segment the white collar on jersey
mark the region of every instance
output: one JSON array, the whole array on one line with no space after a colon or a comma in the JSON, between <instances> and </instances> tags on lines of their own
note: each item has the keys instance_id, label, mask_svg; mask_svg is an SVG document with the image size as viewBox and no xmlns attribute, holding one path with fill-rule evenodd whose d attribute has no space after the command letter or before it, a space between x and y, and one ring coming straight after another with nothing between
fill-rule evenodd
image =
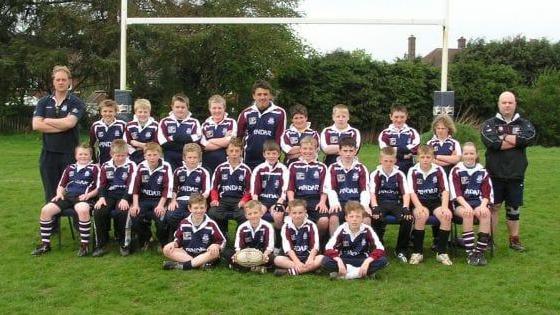
<instances>
[{"instance_id":1,"label":"white collar on jersey","mask_svg":"<svg viewBox=\"0 0 560 315\"><path fill-rule=\"evenodd\" d=\"M457 168L462 171L468 171L466 172L470 175L475 172L477 171L484 170L484 168L481 164L477 163L476 163L474 167L470 168L466 166L465 166L464 162L460 162L453 168Z\"/></svg>"},{"instance_id":2,"label":"white collar on jersey","mask_svg":"<svg viewBox=\"0 0 560 315\"><path fill-rule=\"evenodd\" d=\"M192 216L192 214L191 214L187 217L187 221L192 225L193 232L196 232L204 228L205 228L209 221L209 218L207 214L204 214L204 217L201 223L197 226L193 223Z\"/></svg>"},{"instance_id":3,"label":"white collar on jersey","mask_svg":"<svg viewBox=\"0 0 560 315\"><path fill-rule=\"evenodd\" d=\"M430 169L426 172L420 167L420 163L416 163L411 169L415 170L421 174L425 177L435 172L439 169L441 167L433 163L431 163L431 165ZM442 173L445 174L445 172Z\"/></svg>"},{"instance_id":4,"label":"white collar on jersey","mask_svg":"<svg viewBox=\"0 0 560 315\"><path fill-rule=\"evenodd\" d=\"M76 171L79 171L89 166L94 162L92 160L90 161L85 165L80 164L77 162L75 163L76 167Z\"/></svg>"},{"instance_id":5,"label":"white collar on jersey","mask_svg":"<svg viewBox=\"0 0 560 315\"><path fill-rule=\"evenodd\" d=\"M394 175L399 172L399 170L397 166L394 166L390 174L386 174L384 170L383 169L382 165L378 165L376 169L377 171L378 169L379 173L387 178L388 178Z\"/></svg>"},{"instance_id":6,"label":"white collar on jersey","mask_svg":"<svg viewBox=\"0 0 560 315\"><path fill-rule=\"evenodd\" d=\"M338 132L345 132L350 130L354 128L349 125L351 124L348 124L346 128L342 129L338 129L340 128L336 127L336 124L334 124L329 127L328 128L336 130Z\"/></svg>"},{"instance_id":7,"label":"white collar on jersey","mask_svg":"<svg viewBox=\"0 0 560 315\"><path fill-rule=\"evenodd\" d=\"M118 166L115 164L113 159L111 159L105 163L108 164L110 166L115 167L119 167L129 164L127 163L131 163L131 160L127 157L124 163L123 164Z\"/></svg>"},{"instance_id":8,"label":"white collar on jersey","mask_svg":"<svg viewBox=\"0 0 560 315\"><path fill-rule=\"evenodd\" d=\"M277 109L279 107L276 105L271 101L269 103L269 106L261 113L260 109L257 107L256 102L253 102L251 106L251 108L259 113L259 115L263 115L267 113L271 112Z\"/></svg>"},{"instance_id":9,"label":"white collar on jersey","mask_svg":"<svg viewBox=\"0 0 560 315\"><path fill-rule=\"evenodd\" d=\"M288 129L292 131L300 133L308 131L311 131L311 127L310 129L311 124L312 123L308 122L306 124L305 130L301 131L300 131L292 124L290 125Z\"/></svg>"},{"instance_id":10,"label":"white collar on jersey","mask_svg":"<svg viewBox=\"0 0 560 315\"><path fill-rule=\"evenodd\" d=\"M198 163L196 167L191 169L190 167L189 169L184 161L182 161L182 166L186 169L187 173L188 174L189 174L193 171L201 167L202 167L202 163Z\"/></svg>"},{"instance_id":11,"label":"white collar on jersey","mask_svg":"<svg viewBox=\"0 0 560 315\"><path fill-rule=\"evenodd\" d=\"M150 116L145 123L144 126L147 126L154 122L155 120L154 118ZM141 126L141 123L136 115L133 116L133 121L138 123L139 126Z\"/></svg>"},{"instance_id":12,"label":"white collar on jersey","mask_svg":"<svg viewBox=\"0 0 560 315\"><path fill-rule=\"evenodd\" d=\"M351 165L350 168L346 169L343 164L342 160L340 156L339 155L336 159L335 165L336 164L337 164L343 168L344 170L348 170L353 169L359 162L360 164L358 157L354 157Z\"/></svg>"},{"instance_id":13,"label":"white collar on jersey","mask_svg":"<svg viewBox=\"0 0 560 315\"><path fill-rule=\"evenodd\" d=\"M345 223L341 225L341 227L344 231L350 235L352 241L353 240L354 240L356 236L363 232L366 228L367 228L365 224L361 223L358 232L355 233L351 231L349 224L346 221Z\"/></svg>"},{"instance_id":14,"label":"white collar on jersey","mask_svg":"<svg viewBox=\"0 0 560 315\"><path fill-rule=\"evenodd\" d=\"M409 131L411 128L405 123L402 128L398 129L394 124L390 124L388 128L389 129L392 131L400 133L402 132Z\"/></svg>"},{"instance_id":15,"label":"white collar on jersey","mask_svg":"<svg viewBox=\"0 0 560 315\"><path fill-rule=\"evenodd\" d=\"M307 213L306 216L304 219L303 224L298 227L294 224L292 219L290 216L286 216L284 220L284 223L290 227L290 228L298 230L299 229L305 225L306 223L311 222L308 218L308 217Z\"/></svg>"},{"instance_id":16,"label":"white collar on jersey","mask_svg":"<svg viewBox=\"0 0 560 315\"><path fill-rule=\"evenodd\" d=\"M172 111L170 112L169 113L169 118L170 118L176 121L180 121L179 120ZM190 119L192 117L192 113L190 111L186 114L188 115L183 119L181 120L184 121Z\"/></svg>"},{"instance_id":17,"label":"white collar on jersey","mask_svg":"<svg viewBox=\"0 0 560 315\"><path fill-rule=\"evenodd\" d=\"M218 125L222 123L227 117L228 119L228 113L226 112L225 111L224 116L219 122L215 122L212 117L213 116L208 117L205 121L205 123L211 124L214 125Z\"/></svg>"},{"instance_id":18,"label":"white collar on jersey","mask_svg":"<svg viewBox=\"0 0 560 315\"><path fill-rule=\"evenodd\" d=\"M517 113L515 113L511 120L511 121L508 122L503 116L501 113L497 113L495 117L509 124L520 118L520 115Z\"/></svg>"}]
</instances>

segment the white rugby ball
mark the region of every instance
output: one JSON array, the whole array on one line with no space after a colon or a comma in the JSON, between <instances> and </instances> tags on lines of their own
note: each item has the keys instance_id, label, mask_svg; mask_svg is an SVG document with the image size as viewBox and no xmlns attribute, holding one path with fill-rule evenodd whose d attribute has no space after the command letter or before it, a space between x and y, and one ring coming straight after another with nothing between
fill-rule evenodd
<instances>
[{"instance_id":1,"label":"white rugby ball","mask_svg":"<svg viewBox=\"0 0 560 315\"><path fill-rule=\"evenodd\" d=\"M235 254L235 259L236 263L242 266L247 267L251 267L258 266L264 264L263 254L260 250L253 248L246 248L241 250Z\"/></svg>"}]
</instances>

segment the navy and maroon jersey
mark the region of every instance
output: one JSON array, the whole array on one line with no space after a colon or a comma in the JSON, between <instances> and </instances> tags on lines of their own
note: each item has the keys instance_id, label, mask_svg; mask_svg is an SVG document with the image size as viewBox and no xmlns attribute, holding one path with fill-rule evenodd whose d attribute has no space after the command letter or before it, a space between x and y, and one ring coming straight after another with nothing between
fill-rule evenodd
<instances>
[{"instance_id":1,"label":"navy and maroon jersey","mask_svg":"<svg viewBox=\"0 0 560 315\"><path fill-rule=\"evenodd\" d=\"M298 257L303 257L308 256L313 249L319 251L319 240L318 229L315 223L307 219L303 223L300 227L296 227L290 217L287 217L281 229L282 245L283 250L286 255L292 250Z\"/></svg>"},{"instance_id":2,"label":"navy and maroon jersey","mask_svg":"<svg viewBox=\"0 0 560 315\"><path fill-rule=\"evenodd\" d=\"M223 138L229 136L237 136L237 123L233 118L228 118L226 112L226 116L219 122L216 122L210 117L203 122L201 129L202 130L200 144L204 147L208 144L209 140ZM215 150L203 152L203 166L213 173L216 166L226 161L227 157L226 152L226 148L222 148Z\"/></svg>"},{"instance_id":3,"label":"navy and maroon jersey","mask_svg":"<svg viewBox=\"0 0 560 315\"><path fill-rule=\"evenodd\" d=\"M74 163L66 167L57 186L65 187L65 194L71 197L76 197L90 192L98 188L99 178L99 168L97 164L91 163L85 165L81 165Z\"/></svg>"},{"instance_id":4,"label":"navy and maroon jersey","mask_svg":"<svg viewBox=\"0 0 560 315\"><path fill-rule=\"evenodd\" d=\"M272 165L265 161L259 165L253 170L251 180L251 194L258 196L258 200L267 206L276 203L281 198L286 201L286 192L288 187L289 177L289 172L285 165L279 162L274 165Z\"/></svg>"},{"instance_id":5,"label":"navy and maroon jersey","mask_svg":"<svg viewBox=\"0 0 560 315\"><path fill-rule=\"evenodd\" d=\"M463 197L469 204L479 204L483 198L487 198L490 205L493 201L493 190L491 180L487 171L478 162L474 167L470 168L466 167L462 161L453 168L449 177L449 181L451 196L451 200L455 200L459 197Z\"/></svg>"},{"instance_id":6,"label":"navy and maroon jersey","mask_svg":"<svg viewBox=\"0 0 560 315\"><path fill-rule=\"evenodd\" d=\"M191 194L197 192L201 194L206 198L209 196L210 190L210 176L207 170L200 165L193 169L189 169L184 165L178 168L174 172L174 186L173 190L176 195L176 199L188 201Z\"/></svg>"},{"instance_id":7,"label":"navy and maroon jersey","mask_svg":"<svg viewBox=\"0 0 560 315\"><path fill-rule=\"evenodd\" d=\"M139 164L132 183L129 188L129 195L139 194L140 199L147 199L172 198L173 181L173 172L170 164L159 158L158 166L154 170L150 170L147 160Z\"/></svg>"},{"instance_id":8,"label":"navy and maroon jersey","mask_svg":"<svg viewBox=\"0 0 560 315\"><path fill-rule=\"evenodd\" d=\"M324 193L324 185L327 168L323 163L317 161L307 162L301 158L289 166L289 179L288 190L295 192L295 198L319 198L322 193Z\"/></svg>"},{"instance_id":9,"label":"navy and maroon jersey","mask_svg":"<svg viewBox=\"0 0 560 315\"><path fill-rule=\"evenodd\" d=\"M286 158L285 163L288 165L297 160L297 159L288 160L287 155L290 150L295 146L299 146L299 142L305 137L312 137L316 139L318 144L320 143L319 134L314 130L310 128L311 123L307 123L307 128L303 131L299 131L292 125L287 129L286 129L282 135L280 144L282 151L286 154Z\"/></svg>"},{"instance_id":10,"label":"navy and maroon jersey","mask_svg":"<svg viewBox=\"0 0 560 315\"><path fill-rule=\"evenodd\" d=\"M98 147L98 153L94 155L94 161L99 162L100 166L111 159L110 151L113 140L124 138L126 123L123 121L117 119L108 125L101 119L93 123L89 130L90 147L95 148L96 143Z\"/></svg>"},{"instance_id":11,"label":"navy and maroon jersey","mask_svg":"<svg viewBox=\"0 0 560 315\"><path fill-rule=\"evenodd\" d=\"M166 150L170 150L182 153L183 146L187 143L199 142L201 135L201 129L199 121L191 116L190 112L185 119L181 120L177 119L173 113L171 112L168 117L162 119L159 124L157 138L160 145Z\"/></svg>"},{"instance_id":12,"label":"navy and maroon jersey","mask_svg":"<svg viewBox=\"0 0 560 315\"><path fill-rule=\"evenodd\" d=\"M271 102L268 108L261 112L254 103L239 114L237 136L244 139L244 160L246 164L252 167L256 166L264 161L262 148L265 141L271 139L280 144L282 135L285 129L286 121L286 114L284 109L276 105Z\"/></svg>"},{"instance_id":13,"label":"navy and maroon jersey","mask_svg":"<svg viewBox=\"0 0 560 315\"><path fill-rule=\"evenodd\" d=\"M424 172L421 168L418 162L414 167L410 168L407 176L408 186L411 190L411 191L415 193L422 204L441 200L441 194L445 191L449 191L449 189L445 171L442 167L432 163L430 170L428 172Z\"/></svg>"},{"instance_id":14,"label":"navy and maroon jersey","mask_svg":"<svg viewBox=\"0 0 560 315\"><path fill-rule=\"evenodd\" d=\"M246 200L250 200L250 184L252 172L246 164L240 163L237 167L233 168L230 163L227 161L218 166L214 172L212 179L211 201L218 200L225 197L236 198Z\"/></svg>"},{"instance_id":15,"label":"navy and maroon jersey","mask_svg":"<svg viewBox=\"0 0 560 315\"><path fill-rule=\"evenodd\" d=\"M359 150L361 146L361 135L359 130L348 125L345 129L341 130L334 125L325 128L321 133L320 138L320 148L324 151L325 147L329 145L338 145L341 139L346 138L353 138L356 142L357 149ZM325 155L325 163L327 166L335 162L338 155Z\"/></svg>"},{"instance_id":16,"label":"navy and maroon jersey","mask_svg":"<svg viewBox=\"0 0 560 315\"><path fill-rule=\"evenodd\" d=\"M197 256L200 254L205 253L211 244L218 244L222 250L226 243L226 239L220 230L216 222L211 219L206 215L204 215L204 219L200 225L196 226L192 223L192 215L191 215L181 221L178 228L175 233L174 240L180 248L183 248L190 256Z\"/></svg>"},{"instance_id":17,"label":"navy and maroon jersey","mask_svg":"<svg viewBox=\"0 0 560 315\"><path fill-rule=\"evenodd\" d=\"M427 145L432 146L434 150L434 155L452 155L454 151L458 155L462 155L462 149L459 142L450 136L443 140L439 140L435 134L427 143Z\"/></svg>"},{"instance_id":18,"label":"navy and maroon jersey","mask_svg":"<svg viewBox=\"0 0 560 315\"><path fill-rule=\"evenodd\" d=\"M236 251L247 248L254 248L259 250L263 252L267 250L272 252L274 248L274 230L273 226L269 223L262 219L261 219L258 226L254 229L249 221L246 221L239 226L236 233L235 242L234 246Z\"/></svg>"},{"instance_id":19,"label":"navy and maroon jersey","mask_svg":"<svg viewBox=\"0 0 560 315\"><path fill-rule=\"evenodd\" d=\"M390 146L396 148L397 152L397 165L406 171L407 171L409 167L403 167L405 163L411 166L413 162L412 157L405 159L404 156L412 153L414 156L420 143L420 137L417 131L405 124L401 129L396 128L393 124L390 124L388 128L384 129L379 135L378 140L380 149Z\"/></svg>"},{"instance_id":20,"label":"navy and maroon jersey","mask_svg":"<svg viewBox=\"0 0 560 315\"><path fill-rule=\"evenodd\" d=\"M406 177L403 172L398 169L398 167L394 167L390 174L386 174L383 170L382 166L378 166L370 175L370 193L375 194L378 203L385 202L398 203L402 203L404 195L410 192L407 184Z\"/></svg>"},{"instance_id":21,"label":"navy and maroon jersey","mask_svg":"<svg viewBox=\"0 0 560 315\"><path fill-rule=\"evenodd\" d=\"M119 166L115 165L112 159L103 164L100 171L99 194L100 197L109 197L119 199L128 199L128 190L129 186L137 167L135 163L127 159L124 164Z\"/></svg>"},{"instance_id":22,"label":"navy and maroon jersey","mask_svg":"<svg viewBox=\"0 0 560 315\"><path fill-rule=\"evenodd\" d=\"M352 233L348 224L349 223L344 223L338 227L327 243L325 249L325 255L332 258L338 257L343 258L366 258L370 257L375 260L385 256L384 248L378 237L372 228L365 224L361 223L359 230L356 234Z\"/></svg>"},{"instance_id":23,"label":"navy and maroon jersey","mask_svg":"<svg viewBox=\"0 0 560 315\"><path fill-rule=\"evenodd\" d=\"M153 142L157 142L158 123L150 116L147 121L143 126L138 120L138 119L135 115L133 120L127 123L125 131L124 139L129 145L129 152L131 160L138 164L144 160L143 151L142 149L131 146L131 141L134 140L143 143Z\"/></svg>"},{"instance_id":24,"label":"navy and maroon jersey","mask_svg":"<svg viewBox=\"0 0 560 315\"><path fill-rule=\"evenodd\" d=\"M328 167L325 182L325 191L329 198L329 204L332 206L343 204L351 200L360 202L365 208L369 207L370 199L368 190L369 186L369 173L366 167L355 158L350 168L346 170L339 158L339 160Z\"/></svg>"}]
</instances>

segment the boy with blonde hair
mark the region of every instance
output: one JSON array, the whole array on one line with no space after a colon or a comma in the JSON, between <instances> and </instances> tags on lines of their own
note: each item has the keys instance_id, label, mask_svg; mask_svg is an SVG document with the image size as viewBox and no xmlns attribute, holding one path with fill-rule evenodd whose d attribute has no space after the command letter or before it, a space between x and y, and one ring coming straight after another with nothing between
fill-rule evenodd
<instances>
[{"instance_id":1,"label":"boy with blonde hair","mask_svg":"<svg viewBox=\"0 0 560 315\"><path fill-rule=\"evenodd\" d=\"M343 104L338 104L333 107L332 113L333 125L325 128L321 133L320 138L320 143L322 151L325 153L325 165L328 166L334 163L339 155L339 142L344 138L351 138L355 140L358 151L361 146L361 135L359 130L350 126L348 123L350 116L349 110L347 106Z\"/></svg>"},{"instance_id":2,"label":"boy with blonde hair","mask_svg":"<svg viewBox=\"0 0 560 315\"><path fill-rule=\"evenodd\" d=\"M149 100L145 99L137 99L134 103L134 115L133 120L127 123L124 138L129 145L129 149L130 159L137 164L141 163L144 159L143 150L148 142L157 142L158 123L151 115L151 104Z\"/></svg>"}]
</instances>

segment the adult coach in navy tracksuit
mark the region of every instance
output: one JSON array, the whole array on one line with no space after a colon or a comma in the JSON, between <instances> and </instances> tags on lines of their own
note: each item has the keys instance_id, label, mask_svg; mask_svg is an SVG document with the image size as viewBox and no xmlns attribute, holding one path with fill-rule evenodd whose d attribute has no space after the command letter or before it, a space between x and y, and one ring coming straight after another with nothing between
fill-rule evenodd
<instances>
[{"instance_id":1,"label":"adult coach in navy tracksuit","mask_svg":"<svg viewBox=\"0 0 560 315\"><path fill-rule=\"evenodd\" d=\"M49 202L55 195L58 182L66 166L75 162L74 155L74 150L79 142L79 128L77 124L79 120L84 114L85 106L83 102L76 96L70 93L69 89L71 85L71 74L69 69L65 66L55 66L52 72L53 86L54 90L53 94L42 98L37 104L32 121L32 129L43 133L43 146L40 157L40 173L44 188L45 202Z\"/></svg>"},{"instance_id":2,"label":"adult coach in navy tracksuit","mask_svg":"<svg viewBox=\"0 0 560 315\"><path fill-rule=\"evenodd\" d=\"M536 134L535 128L528 120L521 117L516 111L516 100L514 94L506 91L499 96L498 105L499 113L484 123L482 129L482 139L486 149L486 167L492 180L494 195L494 205L492 210L493 228L493 236L495 231L498 218L498 212L501 205L505 200L506 219L509 235L510 248L521 252L525 249L519 238L519 222L520 210L523 203L524 177L528 162L525 149L534 141Z\"/></svg>"},{"instance_id":3,"label":"adult coach in navy tracksuit","mask_svg":"<svg viewBox=\"0 0 560 315\"><path fill-rule=\"evenodd\" d=\"M244 163L253 169L264 161L263 152L263 145L266 140L272 139L279 145L283 133L284 133L286 121L286 114L284 109L276 105L271 101L272 97L272 89L269 83L261 80L254 83L252 87L252 96L254 100L253 104L240 113L237 124L238 126L237 133L237 137L244 139Z\"/></svg>"}]
</instances>

